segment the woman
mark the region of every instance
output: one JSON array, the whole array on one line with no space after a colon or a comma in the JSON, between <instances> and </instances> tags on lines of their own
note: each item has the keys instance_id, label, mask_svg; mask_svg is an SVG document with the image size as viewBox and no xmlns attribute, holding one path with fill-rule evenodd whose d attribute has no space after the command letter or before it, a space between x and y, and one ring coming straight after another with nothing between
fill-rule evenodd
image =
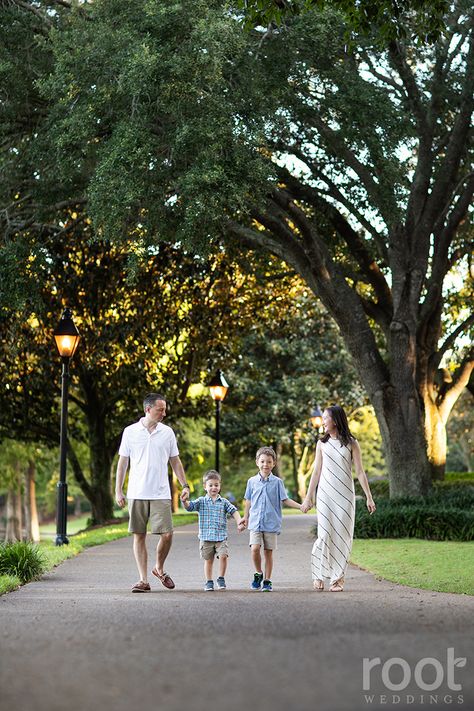
<instances>
[{"instance_id":1,"label":"woman","mask_svg":"<svg viewBox=\"0 0 474 711\"><path fill-rule=\"evenodd\" d=\"M313 546L311 562L314 589L318 591L324 590L324 579L330 579L330 592L343 592L344 578L352 547L355 513L355 495L352 474L352 461L354 463L357 476L367 499L366 504L370 514L376 509L370 490L367 477L363 468L359 444L350 432L346 414L340 406L334 405L325 409L323 415L324 437L317 443L315 462L306 497L302 504L301 510L306 513L313 505L316 486L317 490L318 537Z\"/></svg>"}]
</instances>

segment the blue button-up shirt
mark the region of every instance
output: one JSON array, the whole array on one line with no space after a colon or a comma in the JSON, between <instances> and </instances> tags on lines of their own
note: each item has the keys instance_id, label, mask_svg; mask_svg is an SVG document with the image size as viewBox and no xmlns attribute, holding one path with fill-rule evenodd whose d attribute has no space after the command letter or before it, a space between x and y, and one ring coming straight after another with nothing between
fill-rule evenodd
<instances>
[{"instance_id":1,"label":"blue button-up shirt","mask_svg":"<svg viewBox=\"0 0 474 711\"><path fill-rule=\"evenodd\" d=\"M244 498L251 501L251 505L248 526L248 530L279 533L281 531L282 519L282 501L288 498L288 496L283 481L278 477L271 473L266 480L259 472L258 474L248 480Z\"/></svg>"},{"instance_id":2,"label":"blue button-up shirt","mask_svg":"<svg viewBox=\"0 0 474 711\"><path fill-rule=\"evenodd\" d=\"M231 515L237 511L237 508L226 499L218 495L215 501L207 494L194 500L189 501L188 511L198 511L199 517L199 531L198 536L200 540L209 541L221 541L227 539L227 515Z\"/></svg>"}]
</instances>

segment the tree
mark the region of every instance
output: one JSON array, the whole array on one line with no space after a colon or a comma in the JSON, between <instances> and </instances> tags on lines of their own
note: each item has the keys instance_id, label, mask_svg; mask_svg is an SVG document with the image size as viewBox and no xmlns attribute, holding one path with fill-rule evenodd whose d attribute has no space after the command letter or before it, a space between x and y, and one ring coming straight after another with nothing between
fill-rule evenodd
<instances>
[{"instance_id":1,"label":"tree","mask_svg":"<svg viewBox=\"0 0 474 711\"><path fill-rule=\"evenodd\" d=\"M472 245L468 225L474 182L472 170L472 128L474 60L474 18L470 2L456 0L444 18L445 30L438 44L428 47L411 40L410 17L407 21L407 38L391 39L386 47L364 35L347 44L347 27L336 12L310 10L278 31L242 33L239 20L215 1L150 6L136 0L121 14L113 1L98 1L75 12L49 38L54 71L35 82L48 106L40 125L28 129L36 145L50 145L49 160L56 150L62 160L41 170L34 190L51 200L60 185L85 200L98 230L108 239L128 238L138 228L137 242L174 238L205 250L218 234L245 249L265 248L294 267L336 321L376 413L388 461L392 495L425 493L444 467L445 427L450 411L473 371L472 351L465 349L449 383L440 380L439 367L462 333L469 333L474 317L451 318L445 301L447 276L457 263L462 267ZM20 209L23 226L36 203L25 197Z\"/></svg>"},{"instance_id":2,"label":"tree","mask_svg":"<svg viewBox=\"0 0 474 711\"><path fill-rule=\"evenodd\" d=\"M42 242L45 255L41 285L41 301L36 303L35 312L26 318L15 309L3 309L1 337L2 409L0 428L5 436L56 445L58 437L59 364L50 333L64 303L72 308L82 339L72 364L69 458L75 477L91 504L94 523L112 519L111 468L123 427L137 416L129 407L135 402L137 414L141 411L141 398L146 390L164 391L170 402L173 419L190 416L202 410L202 402L187 399L189 385L225 354L242 325L262 308L262 301L254 287L255 279L221 253L207 259L195 258L176 248L164 245L148 250L135 266L135 277L131 280L127 271L128 249L89 239L89 226L77 227L77 214L72 214L68 222L83 233L66 240L59 234ZM90 462L90 475L85 474L74 441L87 443Z\"/></svg>"},{"instance_id":3,"label":"tree","mask_svg":"<svg viewBox=\"0 0 474 711\"><path fill-rule=\"evenodd\" d=\"M336 327L318 301L306 290L299 280L295 280L294 286L283 309L282 299L270 305L266 319L257 321L241 341L238 358L226 372L236 387L230 389L225 405L226 412L221 425L222 440L235 455L244 452L252 459L258 446L271 445L289 454L295 494L304 497L306 478L314 460L315 434L309 422L311 409L318 403L338 402L350 407L363 401L363 393Z\"/></svg>"}]
</instances>

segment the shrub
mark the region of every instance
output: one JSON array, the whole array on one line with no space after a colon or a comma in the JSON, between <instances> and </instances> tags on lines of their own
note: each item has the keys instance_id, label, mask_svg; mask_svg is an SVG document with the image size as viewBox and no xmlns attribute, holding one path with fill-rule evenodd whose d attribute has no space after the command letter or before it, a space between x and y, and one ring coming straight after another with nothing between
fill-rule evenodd
<instances>
[{"instance_id":1,"label":"shrub","mask_svg":"<svg viewBox=\"0 0 474 711\"><path fill-rule=\"evenodd\" d=\"M474 509L474 486L465 486L461 487L448 487L443 489L435 488L432 493L425 497L398 497L393 499L383 498L376 500L376 505L379 510L384 507L415 506L426 506L432 509L458 509L465 510Z\"/></svg>"},{"instance_id":2,"label":"shrub","mask_svg":"<svg viewBox=\"0 0 474 711\"><path fill-rule=\"evenodd\" d=\"M433 494L438 493L446 494L445 492L457 491L461 493L474 489L474 480L469 472L463 477L458 474L448 475L446 479L442 481L435 481L433 484ZM369 481L372 494L375 499L389 498L389 483L388 479L374 479ZM356 494L360 496L365 496L361 486L357 479L354 480Z\"/></svg>"},{"instance_id":3,"label":"shrub","mask_svg":"<svg viewBox=\"0 0 474 711\"><path fill-rule=\"evenodd\" d=\"M9 542L0 544L0 575L17 576L23 584L41 576L46 568L44 557L39 547L27 542Z\"/></svg>"},{"instance_id":4,"label":"shrub","mask_svg":"<svg viewBox=\"0 0 474 711\"><path fill-rule=\"evenodd\" d=\"M474 541L474 488L468 495L453 491L447 497L445 493L437 492L426 498L414 498L380 499L377 503L377 511L370 516L363 500L357 500L354 538L416 538L432 540ZM316 536L317 527L313 527Z\"/></svg>"},{"instance_id":5,"label":"shrub","mask_svg":"<svg viewBox=\"0 0 474 711\"><path fill-rule=\"evenodd\" d=\"M450 509L432 508L427 506L401 505L393 507L384 507L376 511L372 516L361 507L356 507L355 538L401 538L410 537L434 540L474 541L474 512L452 508Z\"/></svg>"}]
</instances>

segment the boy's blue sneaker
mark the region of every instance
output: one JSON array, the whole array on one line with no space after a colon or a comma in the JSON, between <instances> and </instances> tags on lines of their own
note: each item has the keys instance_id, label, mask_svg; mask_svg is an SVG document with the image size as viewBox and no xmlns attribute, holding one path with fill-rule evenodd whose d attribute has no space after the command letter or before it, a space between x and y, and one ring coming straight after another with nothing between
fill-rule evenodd
<instances>
[{"instance_id":1,"label":"boy's blue sneaker","mask_svg":"<svg viewBox=\"0 0 474 711\"><path fill-rule=\"evenodd\" d=\"M214 591L214 584L213 580L208 580L205 585L204 590L207 591Z\"/></svg>"},{"instance_id":2,"label":"boy's blue sneaker","mask_svg":"<svg viewBox=\"0 0 474 711\"><path fill-rule=\"evenodd\" d=\"M263 582L262 591L272 591L272 582L269 580L264 580Z\"/></svg>"},{"instance_id":3,"label":"boy's blue sneaker","mask_svg":"<svg viewBox=\"0 0 474 711\"><path fill-rule=\"evenodd\" d=\"M259 573L257 572L255 573L254 574L254 578L251 584L251 588L254 590L260 590L262 585L263 577L263 573Z\"/></svg>"},{"instance_id":4,"label":"boy's blue sneaker","mask_svg":"<svg viewBox=\"0 0 474 711\"><path fill-rule=\"evenodd\" d=\"M219 576L216 581L217 585L217 588L220 590L224 590L226 589L226 585L225 580L223 576Z\"/></svg>"}]
</instances>

